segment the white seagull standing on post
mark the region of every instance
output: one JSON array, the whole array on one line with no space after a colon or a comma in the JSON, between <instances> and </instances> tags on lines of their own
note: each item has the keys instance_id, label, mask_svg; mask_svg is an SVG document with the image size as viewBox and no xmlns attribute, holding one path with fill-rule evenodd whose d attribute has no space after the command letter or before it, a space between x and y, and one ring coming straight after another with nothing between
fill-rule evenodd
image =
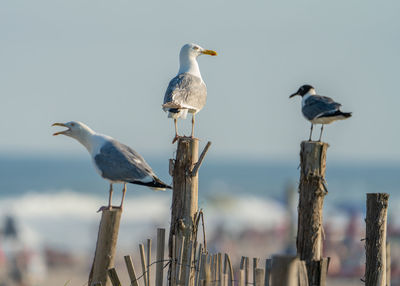
<instances>
[{"instance_id":1,"label":"white seagull standing on post","mask_svg":"<svg viewBox=\"0 0 400 286\"><path fill-rule=\"evenodd\" d=\"M65 135L73 138L80 142L89 152L96 170L102 177L110 182L108 209L112 209L112 204L113 183L120 183L124 184L120 208L122 209L124 199L126 191L126 183L136 184L146 186L156 190L164 190L171 187L160 180L145 161L141 155L129 147L106 135L97 133L83 123L75 121L65 123L55 123L51 126L59 126L66 127L67 130L54 133L53 135ZM104 209L105 207L100 208L100 210Z\"/></svg>"},{"instance_id":2,"label":"white seagull standing on post","mask_svg":"<svg viewBox=\"0 0 400 286\"><path fill-rule=\"evenodd\" d=\"M204 54L213 56L217 55L216 51L204 49L198 45L190 43L191 44L185 44L181 49L179 57L180 63L180 67L177 76L172 79L169 84L164 97L164 101L162 106L164 111L168 112L168 117L174 119L175 129L175 135L173 143L179 138L177 127L177 118L181 117L186 118L188 112L192 114L192 128L191 137L194 137L194 132L195 114L203 108L206 102L207 92L206 86L202 78L197 60L197 56Z\"/></svg>"},{"instance_id":3,"label":"white seagull standing on post","mask_svg":"<svg viewBox=\"0 0 400 286\"><path fill-rule=\"evenodd\" d=\"M324 124L329 124L337 120L341 120L346 119L352 116L352 112L344 112L340 111L341 104L336 102L329 97L317 95L314 88L310 85L302 85L296 93L292 94L289 98L291 98L297 95L302 96L302 112L304 116L307 120L311 122L311 127L309 141L311 141L311 137L313 129L313 124L322 124L319 140L320 142L321 140Z\"/></svg>"}]
</instances>

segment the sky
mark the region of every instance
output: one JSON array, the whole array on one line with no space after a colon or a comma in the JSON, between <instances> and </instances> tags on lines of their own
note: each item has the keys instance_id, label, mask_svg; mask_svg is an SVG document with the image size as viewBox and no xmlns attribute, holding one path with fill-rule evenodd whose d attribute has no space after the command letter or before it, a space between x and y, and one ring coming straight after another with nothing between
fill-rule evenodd
<instances>
[{"instance_id":1,"label":"sky","mask_svg":"<svg viewBox=\"0 0 400 286\"><path fill-rule=\"evenodd\" d=\"M329 157L339 160L384 160L399 161L400 155L399 111L400 101L398 86L400 59L400 20L398 16L400 2L355 0L323 1L318 0L294 1L173 1L25 0L2 0L0 4L0 154L32 154L40 156L84 156L85 149L71 138L50 136L58 129L50 126L53 122L82 121L97 131L114 137L147 156L170 157L176 147L170 143L174 135L173 121L162 111L161 106L168 82L178 72L178 54L182 45L191 41L219 53L217 57L202 56L198 59L202 75L208 89L207 104L196 117L196 134L203 146L208 140L213 143L208 156L236 158L293 158L298 156L300 142L308 138L310 124L302 117L300 98L288 99L304 83L312 84L319 94L329 96L343 104L342 110L354 112L352 118L326 126L322 139L330 144ZM189 135L191 119L177 123L182 131ZM315 139L319 134L318 126L315 130Z\"/></svg>"}]
</instances>

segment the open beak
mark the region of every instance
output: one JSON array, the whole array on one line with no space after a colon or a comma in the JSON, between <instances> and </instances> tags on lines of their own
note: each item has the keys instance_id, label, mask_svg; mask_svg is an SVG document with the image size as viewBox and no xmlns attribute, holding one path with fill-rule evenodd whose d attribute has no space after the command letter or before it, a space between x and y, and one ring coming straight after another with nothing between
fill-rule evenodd
<instances>
[{"instance_id":1,"label":"open beak","mask_svg":"<svg viewBox=\"0 0 400 286\"><path fill-rule=\"evenodd\" d=\"M54 133L53 136L61 135L66 133L66 132L70 131L70 129L66 124L62 123L55 123L51 125L54 126L58 126L65 127L68 129L66 130Z\"/></svg>"},{"instance_id":2,"label":"open beak","mask_svg":"<svg viewBox=\"0 0 400 286\"><path fill-rule=\"evenodd\" d=\"M297 95L299 95L297 92L293 94L288 97L291 98Z\"/></svg>"},{"instance_id":3,"label":"open beak","mask_svg":"<svg viewBox=\"0 0 400 286\"><path fill-rule=\"evenodd\" d=\"M216 54L218 53L212 50L202 50L201 53L204 54L214 56L218 55Z\"/></svg>"}]
</instances>

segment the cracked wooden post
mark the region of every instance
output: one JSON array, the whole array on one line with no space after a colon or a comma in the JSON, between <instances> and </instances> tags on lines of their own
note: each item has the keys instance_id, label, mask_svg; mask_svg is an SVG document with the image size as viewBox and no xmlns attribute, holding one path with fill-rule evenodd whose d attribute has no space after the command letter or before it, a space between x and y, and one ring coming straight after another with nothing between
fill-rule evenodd
<instances>
[{"instance_id":1,"label":"cracked wooden post","mask_svg":"<svg viewBox=\"0 0 400 286\"><path fill-rule=\"evenodd\" d=\"M198 153L199 143L197 138L180 137L177 143L176 159L170 162L170 173L173 177L173 191L171 211L171 222L169 240L169 257L172 258L173 244L172 240L174 235L180 240L184 235L185 241L183 253L182 268L182 273L181 277L186 277L187 265L191 263L188 259L189 244L197 242L197 227L195 223L198 212L198 173L200 166L211 143L209 141L198 160ZM192 286L194 283L194 269L192 268L190 275L189 285ZM182 281L176 281L176 285L184 282ZM175 273L174 269L170 268L170 272Z\"/></svg>"},{"instance_id":2,"label":"cracked wooden post","mask_svg":"<svg viewBox=\"0 0 400 286\"><path fill-rule=\"evenodd\" d=\"M110 210L103 210L101 219L99 229L96 247L95 254L91 270L89 277L88 286L97 285L100 281L102 286L110 286L111 284L110 280L107 274L109 269L114 267L114 263L116 246L118 235L120 221L122 210L120 209L114 209Z\"/></svg>"},{"instance_id":3,"label":"cracked wooden post","mask_svg":"<svg viewBox=\"0 0 400 286\"><path fill-rule=\"evenodd\" d=\"M387 219L387 212L389 195L385 193L367 194L367 203L366 226L366 265L365 286L386 286L386 241Z\"/></svg>"},{"instance_id":4,"label":"cracked wooden post","mask_svg":"<svg viewBox=\"0 0 400 286\"><path fill-rule=\"evenodd\" d=\"M322 268L328 268L322 266L327 265L326 260L324 264L322 253L322 248L323 224L322 213L324 197L327 193L325 182L326 156L327 149L329 145L323 142L302 141L301 145L300 160L301 171L300 172L299 195L297 240L296 238L297 253L300 259L306 262L309 284L311 286L319 285L318 286L326 285L321 277L325 277L325 273L321 273Z\"/></svg>"}]
</instances>

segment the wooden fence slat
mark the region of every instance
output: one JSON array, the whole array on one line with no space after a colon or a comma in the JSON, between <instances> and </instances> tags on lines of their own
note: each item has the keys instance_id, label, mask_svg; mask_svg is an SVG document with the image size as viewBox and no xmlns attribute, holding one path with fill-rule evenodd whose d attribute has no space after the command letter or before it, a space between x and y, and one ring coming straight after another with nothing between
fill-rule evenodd
<instances>
[{"instance_id":1,"label":"wooden fence slat","mask_svg":"<svg viewBox=\"0 0 400 286\"><path fill-rule=\"evenodd\" d=\"M264 286L265 278L264 269L260 268L256 268L254 272L255 274L254 282L254 286Z\"/></svg>"},{"instance_id":2,"label":"wooden fence slat","mask_svg":"<svg viewBox=\"0 0 400 286\"><path fill-rule=\"evenodd\" d=\"M188 241L189 245L189 248L187 254L187 263L185 266L186 269L185 274L185 286L189 286L190 281L191 277L191 270L193 246L193 241Z\"/></svg>"},{"instance_id":3,"label":"wooden fence slat","mask_svg":"<svg viewBox=\"0 0 400 286\"><path fill-rule=\"evenodd\" d=\"M223 274L223 284L221 285L225 286L228 286L228 282L229 278L228 279L228 274L224 273L226 274Z\"/></svg>"},{"instance_id":4,"label":"wooden fence slat","mask_svg":"<svg viewBox=\"0 0 400 286\"><path fill-rule=\"evenodd\" d=\"M227 265L229 265L226 267L229 267L229 279L228 286L234 286L234 273L230 258L228 254L225 254L225 260ZM226 273L225 271L224 273Z\"/></svg>"},{"instance_id":5,"label":"wooden fence slat","mask_svg":"<svg viewBox=\"0 0 400 286\"><path fill-rule=\"evenodd\" d=\"M245 257L245 285L248 286L246 285L250 284L249 277L249 257Z\"/></svg>"},{"instance_id":6,"label":"wooden fence slat","mask_svg":"<svg viewBox=\"0 0 400 286\"><path fill-rule=\"evenodd\" d=\"M307 286L309 285L308 281L308 277L306 263L305 261L299 261L298 264L298 286Z\"/></svg>"},{"instance_id":7,"label":"wooden fence slat","mask_svg":"<svg viewBox=\"0 0 400 286\"><path fill-rule=\"evenodd\" d=\"M156 282L155 286L162 286L163 284L163 275L164 263L165 243L165 229L161 228L157 228L157 245L156 258L157 262L156 265Z\"/></svg>"},{"instance_id":8,"label":"wooden fence slat","mask_svg":"<svg viewBox=\"0 0 400 286\"><path fill-rule=\"evenodd\" d=\"M125 255L124 258L127 269L130 279L131 282L131 286L139 286L139 282L137 280L136 275L132 261L131 256L129 255Z\"/></svg>"},{"instance_id":9,"label":"wooden fence slat","mask_svg":"<svg viewBox=\"0 0 400 286\"><path fill-rule=\"evenodd\" d=\"M205 284L206 286L210 286L211 284L211 256L209 255L207 255L205 261L204 269L205 271Z\"/></svg>"},{"instance_id":10,"label":"wooden fence slat","mask_svg":"<svg viewBox=\"0 0 400 286\"><path fill-rule=\"evenodd\" d=\"M244 269L240 269L239 272L239 277L238 286L245 286L245 271Z\"/></svg>"},{"instance_id":11,"label":"wooden fence slat","mask_svg":"<svg viewBox=\"0 0 400 286\"><path fill-rule=\"evenodd\" d=\"M150 282L151 272L151 266L150 268L151 262L151 251L152 241L151 239L147 239L147 276L147 285L151 286L151 280Z\"/></svg>"},{"instance_id":12,"label":"wooden fence slat","mask_svg":"<svg viewBox=\"0 0 400 286\"><path fill-rule=\"evenodd\" d=\"M218 267L217 270L218 277L217 275L218 284L216 285L221 286L222 286L223 281L222 264L222 253L218 253L217 256Z\"/></svg>"},{"instance_id":13,"label":"wooden fence slat","mask_svg":"<svg viewBox=\"0 0 400 286\"><path fill-rule=\"evenodd\" d=\"M298 264L299 258L295 256L286 256L282 255L280 256L274 256L273 258L271 276L271 286L298 286Z\"/></svg>"},{"instance_id":14,"label":"wooden fence slat","mask_svg":"<svg viewBox=\"0 0 400 286\"><path fill-rule=\"evenodd\" d=\"M258 266L259 260L259 258L253 258L253 283L257 282L255 281L256 279L256 270Z\"/></svg>"},{"instance_id":15,"label":"wooden fence slat","mask_svg":"<svg viewBox=\"0 0 400 286\"><path fill-rule=\"evenodd\" d=\"M177 238L174 234L172 237L172 257L171 266L169 270L169 277L171 285L176 285L176 274L175 276L176 271L177 261L176 262L177 252Z\"/></svg>"},{"instance_id":16,"label":"wooden fence slat","mask_svg":"<svg viewBox=\"0 0 400 286\"><path fill-rule=\"evenodd\" d=\"M146 258L145 253L144 246L143 244L139 244L139 247L141 259L142 271L144 275L143 279L144 283L145 286L149 286L148 284L148 280L146 278L147 269Z\"/></svg>"},{"instance_id":17,"label":"wooden fence slat","mask_svg":"<svg viewBox=\"0 0 400 286\"><path fill-rule=\"evenodd\" d=\"M196 264L195 273L195 281L194 286L199 286L200 278L201 269L202 257L202 244L200 243L198 247L198 251Z\"/></svg>"},{"instance_id":18,"label":"wooden fence slat","mask_svg":"<svg viewBox=\"0 0 400 286\"><path fill-rule=\"evenodd\" d=\"M107 272L111 282L113 286L121 286L121 284L119 278L115 269L116 268L109 268Z\"/></svg>"},{"instance_id":19,"label":"wooden fence slat","mask_svg":"<svg viewBox=\"0 0 400 286\"><path fill-rule=\"evenodd\" d=\"M265 266L265 286L270 286L271 276L270 278L271 274L272 264L272 259L266 259Z\"/></svg>"}]
</instances>

